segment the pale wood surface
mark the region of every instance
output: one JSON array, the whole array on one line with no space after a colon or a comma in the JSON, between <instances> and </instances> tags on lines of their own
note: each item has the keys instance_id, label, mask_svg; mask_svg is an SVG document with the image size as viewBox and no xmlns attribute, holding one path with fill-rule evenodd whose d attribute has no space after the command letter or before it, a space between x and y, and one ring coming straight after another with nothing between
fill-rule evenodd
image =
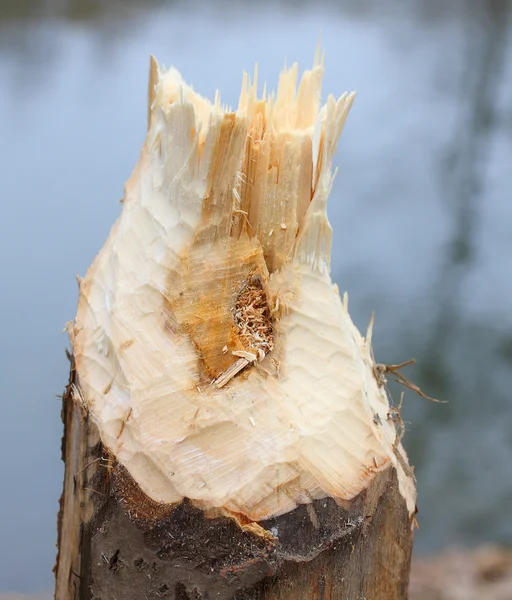
<instances>
[{"instance_id":1,"label":"pale wood surface","mask_svg":"<svg viewBox=\"0 0 512 600\"><path fill-rule=\"evenodd\" d=\"M305 503L327 497L350 500L366 489L377 475L389 468L396 469L400 490L411 516L415 509L415 485L395 425L383 379L375 376L370 326L363 336L351 320L346 296L341 297L329 274L332 230L327 217L327 203L333 178L332 159L354 95L330 96L320 105L323 63L319 60L299 81L297 65L282 71L276 96L259 97L256 84L244 79L236 112L196 94L175 69L164 72L151 63L150 126L138 163L127 183L121 216L81 283L77 314L69 329L78 374L73 397L87 411L104 444L152 500L169 504L188 498L200 509L254 522L280 515ZM250 282L257 281L252 294L245 293Z\"/></svg>"}]
</instances>

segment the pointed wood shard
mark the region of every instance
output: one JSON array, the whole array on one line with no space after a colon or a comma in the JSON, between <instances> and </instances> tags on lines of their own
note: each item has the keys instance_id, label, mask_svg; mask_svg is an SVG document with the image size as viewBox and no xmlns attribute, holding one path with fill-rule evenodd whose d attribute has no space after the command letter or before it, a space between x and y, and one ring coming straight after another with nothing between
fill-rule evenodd
<instances>
[{"instance_id":1,"label":"pointed wood shard","mask_svg":"<svg viewBox=\"0 0 512 600\"><path fill-rule=\"evenodd\" d=\"M159 75L158 70L159 69L157 60L152 54L150 57L150 63L148 83L148 110L147 125L149 130L151 123L151 119L153 104L155 100L156 90L156 86L158 82Z\"/></svg>"}]
</instances>

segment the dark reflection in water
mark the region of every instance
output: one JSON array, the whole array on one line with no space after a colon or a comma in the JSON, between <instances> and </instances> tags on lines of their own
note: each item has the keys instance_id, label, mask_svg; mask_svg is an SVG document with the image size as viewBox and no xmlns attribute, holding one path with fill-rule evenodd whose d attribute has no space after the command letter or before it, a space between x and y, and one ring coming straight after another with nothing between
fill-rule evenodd
<instances>
[{"instance_id":1,"label":"dark reflection in water","mask_svg":"<svg viewBox=\"0 0 512 600\"><path fill-rule=\"evenodd\" d=\"M339 146L340 171L331 197L330 216L335 231L333 273L342 290L349 290L352 316L362 330L376 309L375 353L381 362L396 363L415 355L419 364L407 374L430 394L449 400L449 405L433 405L407 392L404 413L410 423L405 442L415 466L420 490L417 550L429 552L449 543L512 542L511 412L512 367L511 258L512 252L512 3L504 0L459 0L311 2L164 2L4 1L0 2L0 160L2 167L2 217L0 224L1 329L3 333L0 366L5 399L0 427L0 468L3 493L0 497L0 590L51 587L57 501L61 485L59 401L51 399L66 382L65 337L59 334L65 320L74 316L77 292L72 277L85 271L117 215L123 185L135 161L143 138L147 55L153 51L164 64L174 63L200 92L211 96L218 85L228 103L235 104L242 72L259 60L262 75L273 86L284 58L309 66L320 31L326 51L325 92L341 93L345 88L358 89L358 97Z\"/></svg>"},{"instance_id":2,"label":"dark reflection in water","mask_svg":"<svg viewBox=\"0 0 512 600\"><path fill-rule=\"evenodd\" d=\"M167 0L153 0L149 2L142 0L110 0L109 2L88 0L25 0L21 2L16 0L1 0L0 7L2 21L38 19L59 18L66 19L70 21L87 22L96 24L101 20L112 18L120 18L133 16L135 11L155 9L162 5L170 6L177 3Z\"/></svg>"}]
</instances>

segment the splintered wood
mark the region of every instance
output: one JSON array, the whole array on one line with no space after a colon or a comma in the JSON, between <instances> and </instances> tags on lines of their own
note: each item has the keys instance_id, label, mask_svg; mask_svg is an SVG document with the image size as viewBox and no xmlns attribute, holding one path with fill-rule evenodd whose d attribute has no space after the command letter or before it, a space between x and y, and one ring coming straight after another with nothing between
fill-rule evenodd
<instances>
[{"instance_id":1,"label":"splintered wood","mask_svg":"<svg viewBox=\"0 0 512 600\"><path fill-rule=\"evenodd\" d=\"M258 96L257 86L245 75L237 111L221 106L218 93L213 104L195 93L174 68L166 71L151 60L147 135L139 160L126 186L121 215L81 284L78 311L69 328L74 358L63 402L65 481L59 517L59 552L56 568L56 600L111 598L134 600L153 597L282 600L310 600L315 597L406 600L416 508L415 478L401 443L403 424L385 389L387 374L415 389L394 367L376 365L371 351L372 322L364 338L350 319L347 296L340 296L330 277L331 228L326 210L333 179L331 162L354 95L331 96L320 106L323 64L319 57L299 81L296 65L282 72L276 94Z\"/></svg>"},{"instance_id":2,"label":"splintered wood","mask_svg":"<svg viewBox=\"0 0 512 600\"><path fill-rule=\"evenodd\" d=\"M332 158L354 96L348 93L320 104L323 61L317 56L314 67L299 78L296 64L282 72L276 94L258 96L257 83L244 76L237 111L223 107L218 94L213 104L195 92L174 69L164 70L151 60L148 132L138 163L126 186L121 216L81 284L78 311L70 332L76 364L76 399L98 430L103 444L149 499L159 505L176 505L186 498L196 507L251 523L271 518L324 497L348 502L368 487L377 474L388 468L396 470L398 485L410 515L415 511L415 488L401 444L397 455L395 423L387 417L391 406L372 357L370 335L365 339L351 322L346 299L341 299L330 278L331 227L327 218L327 202L333 181Z\"/></svg>"}]
</instances>

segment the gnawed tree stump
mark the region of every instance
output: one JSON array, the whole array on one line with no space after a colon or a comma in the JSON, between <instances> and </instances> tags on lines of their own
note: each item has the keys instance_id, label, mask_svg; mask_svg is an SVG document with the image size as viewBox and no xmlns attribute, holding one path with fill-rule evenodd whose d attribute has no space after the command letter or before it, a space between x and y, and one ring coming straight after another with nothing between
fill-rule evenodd
<instances>
[{"instance_id":1,"label":"gnawed tree stump","mask_svg":"<svg viewBox=\"0 0 512 600\"><path fill-rule=\"evenodd\" d=\"M78 313L69 330L73 350L71 376L63 401L65 479L59 519L59 551L56 569L56 598L106 599L342 599L406 599L415 507L415 484L397 433L390 404L372 358L371 326L365 339L358 333L329 275L331 232L325 209L332 181L331 158L354 96L331 97L319 108L322 63L305 73L296 92L297 67L282 72L276 97L258 99L255 85L244 78L238 111L232 112L197 95L173 68L165 73L151 60L149 128L140 159L126 187L122 214L80 286Z\"/></svg>"}]
</instances>

